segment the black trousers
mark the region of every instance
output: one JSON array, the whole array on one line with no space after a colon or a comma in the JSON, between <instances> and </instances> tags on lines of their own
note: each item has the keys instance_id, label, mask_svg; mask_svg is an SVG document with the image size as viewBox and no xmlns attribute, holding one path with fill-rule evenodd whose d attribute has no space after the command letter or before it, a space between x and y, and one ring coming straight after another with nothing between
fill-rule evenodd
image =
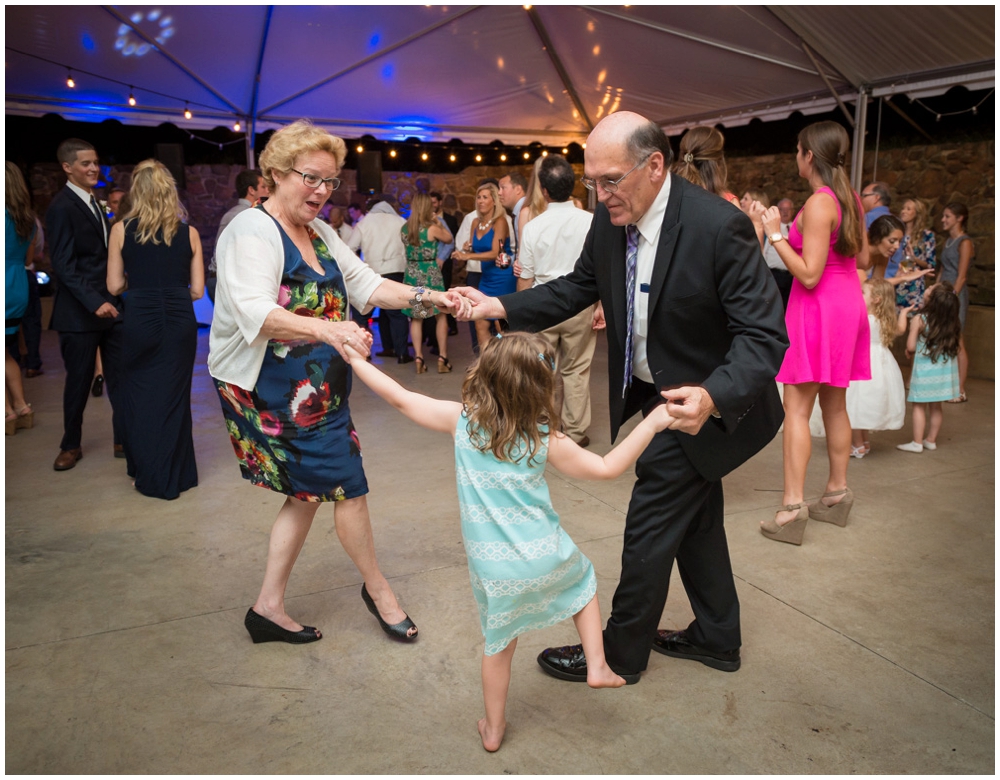
<instances>
[{"instance_id":1,"label":"black trousers","mask_svg":"<svg viewBox=\"0 0 1000 780\"><path fill-rule=\"evenodd\" d=\"M41 304L37 279L33 271L27 271L29 296L28 301L28 306L22 318L21 331L24 337L26 352L25 356L19 355L19 346L15 346L15 350L11 354L23 368L37 370L41 368L40 345L42 326L41 319L42 315Z\"/></svg>"},{"instance_id":2,"label":"black trousers","mask_svg":"<svg viewBox=\"0 0 1000 780\"><path fill-rule=\"evenodd\" d=\"M114 444L122 444L121 423L117 408L117 403L122 373L122 361L123 329L121 323L116 323L108 330L83 332L59 332L60 349L66 371L66 378L63 397L64 425L64 434L60 447L63 451L80 448L84 411L89 397L94 374L97 350L101 350L104 377L112 407L113 435Z\"/></svg>"},{"instance_id":3,"label":"black trousers","mask_svg":"<svg viewBox=\"0 0 1000 780\"><path fill-rule=\"evenodd\" d=\"M408 355L409 325L409 319L398 310L380 307L378 321L379 334L382 350L391 350L398 356ZM403 283L405 275L403 272L381 274L384 278Z\"/></svg>"},{"instance_id":4,"label":"black trousers","mask_svg":"<svg viewBox=\"0 0 1000 780\"><path fill-rule=\"evenodd\" d=\"M667 430L657 434L637 461L635 484L626 519L620 582L613 599L612 611L603 636L607 660L614 669L623 673L638 673L646 668L651 647L666 600L672 568L675 560L695 617L687 630L694 644L723 652L741 647L739 603L733 578L723 521L724 509L722 482L707 482L691 465L678 439L685 434ZM628 408L647 412L657 399L654 387L635 379L628 398Z\"/></svg>"}]
</instances>

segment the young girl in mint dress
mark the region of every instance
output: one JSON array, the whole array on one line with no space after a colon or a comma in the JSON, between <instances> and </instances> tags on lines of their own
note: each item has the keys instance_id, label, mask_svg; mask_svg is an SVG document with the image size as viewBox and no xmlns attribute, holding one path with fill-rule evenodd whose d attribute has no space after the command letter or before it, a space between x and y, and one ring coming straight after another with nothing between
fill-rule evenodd
<instances>
[{"instance_id":1,"label":"young girl in mint dress","mask_svg":"<svg viewBox=\"0 0 1000 780\"><path fill-rule=\"evenodd\" d=\"M406 390L354 352L349 363L358 378L417 424L454 436L461 529L485 642L482 673L486 714L478 724L484 747L490 752L499 749L506 726L504 715L513 654L518 636L528 630L547 627L573 616L587 657L588 683L591 687L618 687L626 683L606 665L593 566L564 531L553 508L544 475L547 462L571 478L612 480L633 464L658 431L663 430L671 420L662 404L647 416L624 441L603 457L584 449L561 433L550 433L549 424L560 419L555 403L555 356L543 337L525 333L507 333L488 341L463 381L462 402L437 400Z\"/></svg>"}]
</instances>

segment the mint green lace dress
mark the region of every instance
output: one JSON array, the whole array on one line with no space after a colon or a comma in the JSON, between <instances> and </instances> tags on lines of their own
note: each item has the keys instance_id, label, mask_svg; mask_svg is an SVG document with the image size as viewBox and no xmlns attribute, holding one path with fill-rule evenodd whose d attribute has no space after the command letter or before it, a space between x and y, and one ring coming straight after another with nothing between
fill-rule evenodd
<instances>
[{"instance_id":1,"label":"mint green lace dress","mask_svg":"<svg viewBox=\"0 0 1000 780\"><path fill-rule=\"evenodd\" d=\"M472 588L478 605L487 656L497 654L523 632L551 626L578 613L596 594L596 579L593 567L562 528L552 505L544 473L548 450L547 434L533 464L500 461L490 452L479 452L470 440L467 417L463 411L456 428L455 445L457 484L463 540L467 555Z\"/></svg>"}]
</instances>

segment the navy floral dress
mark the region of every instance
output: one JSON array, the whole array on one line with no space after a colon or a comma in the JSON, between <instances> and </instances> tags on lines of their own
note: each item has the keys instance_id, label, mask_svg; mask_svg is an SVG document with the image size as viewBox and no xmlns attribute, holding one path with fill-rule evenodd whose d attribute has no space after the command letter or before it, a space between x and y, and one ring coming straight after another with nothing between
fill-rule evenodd
<instances>
[{"instance_id":1,"label":"navy floral dress","mask_svg":"<svg viewBox=\"0 0 1000 780\"><path fill-rule=\"evenodd\" d=\"M256 386L250 391L215 379L226 423L243 476L254 484L305 501L321 502L355 498L368 493L359 441L348 406L352 375L350 368L334 348L322 342L272 339L268 345ZM278 304L295 315L315 317L337 322L348 320L348 301L343 276L324 242L311 228L307 228L324 273L320 275L308 265L278 222L285 254Z\"/></svg>"}]
</instances>

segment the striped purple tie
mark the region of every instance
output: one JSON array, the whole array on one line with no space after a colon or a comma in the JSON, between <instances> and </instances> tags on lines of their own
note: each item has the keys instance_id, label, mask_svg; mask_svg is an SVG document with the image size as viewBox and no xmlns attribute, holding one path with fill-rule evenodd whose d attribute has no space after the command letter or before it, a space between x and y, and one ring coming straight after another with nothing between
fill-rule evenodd
<instances>
[{"instance_id":1,"label":"striped purple tie","mask_svg":"<svg viewBox=\"0 0 1000 780\"><path fill-rule=\"evenodd\" d=\"M639 231L634 224L626 225L627 242L626 253L626 286L627 308L627 331L625 347L625 364L623 388L623 399L626 394L632 378L633 346L633 323L635 307L635 288Z\"/></svg>"}]
</instances>

